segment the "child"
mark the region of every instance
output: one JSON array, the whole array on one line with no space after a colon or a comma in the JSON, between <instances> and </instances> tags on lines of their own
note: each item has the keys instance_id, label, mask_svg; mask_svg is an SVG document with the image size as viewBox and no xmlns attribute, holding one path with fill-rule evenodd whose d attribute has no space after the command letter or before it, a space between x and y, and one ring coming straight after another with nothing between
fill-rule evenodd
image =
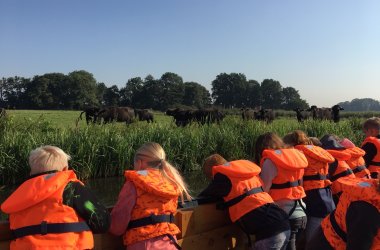
<instances>
[{"instance_id":1,"label":"child","mask_svg":"<svg viewBox=\"0 0 380 250\"><path fill-rule=\"evenodd\" d=\"M357 178L370 178L370 173L365 164L365 161L363 157L365 155L365 151L358 147L348 139L344 138L338 142L346 148L346 152L350 153L351 157L350 159L345 162L349 165L349 166Z\"/></svg>"},{"instance_id":2,"label":"child","mask_svg":"<svg viewBox=\"0 0 380 250\"><path fill-rule=\"evenodd\" d=\"M256 159L260 163L262 170L260 177L262 178L264 191L269 192L276 204L286 212L289 216L291 231L290 241L286 249L296 249L297 237L299 240L299 236L306 227L307 218L305 212L305 205L302 200L306 195L302 185L302 181L304 170L308 164L307 160L303 153L296 149L290 148L285 148L282 139L273 133L267 133L258 137L256 144Z\"/></svg>"},{"instance_id":3,"label":"child","mask_svg":"<svg viewBox=\"0 0 380 250\"><path fill-rule=\"evenodd\" d=\"M307 249L310 250L318 250L322 249L326 250L341 249L353 250L362 249L379 249L380 243L380 191L379 180L375 179L349 178L342 178L337 181L341 184L343 192L338 203L336 210L324 219L321 224Z\"/></svg>"},{"instance_id":4,"label":"child","mask_svg":"<svg viewBox=\"0 0 380 250\"><path fill-rule=\"evenodd\" d=\"M73 171L68 169L68 161L71 158L61 149L54 146L43 146L31 151L29 158L29 163L31 170L29 179L24 182L1 206L2 211L9 214L10 227L13 233L14 239L11 243L10 250L31 249L92 249L94 245L92 232L97 233L103 233L107 231L110 223L110 219L108 211L78 179Z\"/></svg>"},{"instance_id":5,"label":"child","mask_svg":"<svg viewBox=\"0 0 380 250\"><path fill-rule=\"evenodd\" d=\"M224 209L228 209L231 221L237 223L248 235L253 234L256 240L254 245L254 249L285 249L290 233L290 229L287 214L274 204L272 199L269 194L263 191L262 186L262 182L259 176L260 168L252 162L245 160L239 160L228 162L220 155L214 154L205 159L203 167L206 177L212 181L209 185L199 196L222 198L226 201L218 206Z\"/></svg>"},{"instance_id":6,"label":"child","mask_svg":"<svg viewBox=\"0 0 380 250\"><path fill-rule=\"evenodd\" d=\"M111 213L112 220L110 232L116 235L123 235L124 244L128 250L155 249L165 249L172 250L180 248L176 241L175 235L179 233L179 229L174 223L174 214L176 213L179 195L184 202L183 194L185 194L187 199L191 199L186 184L179 173L170 163L166 161L166 156L164 150L159 144L152 142L148 142L141 146L136 152L134 159L134 170L125 171L126 182L121 191L117 202Z\"/></svg>"},{"instance_id":7,"label":"child","mask_svg":"<svg viewBox=\"0 0 380 250\"><path fill-rule=\"evenodd\" d=\"M294 147L304 153L308 161L308 165L304 172L303 181L303 185L306 195L304 202L306 203L307 211L306 241L306 246L310 240L323 219L325 217L335 209L335 207L330 186L331 182L328 178L328 174L329 164L335 161L332 155L325 150L318 146L312 145L312 142L303 131L297 130L291 133L290 133L284 137L284 142L289 145ZM313 143L319 144L316 138Z\"/></svg>"},{"instance_id":8,"label":"child","mask_svg":"<svg viewBox=\"0 0 380 250\"><path fill-rule=\"evenodd\" d=\"M380 137L379 133L380 127L380 118L374 117L365 121L363 125L363 130L366 137L362 144L361 148L366 152L364 159L367 167L371 174L371 177L376 179L380 170Z\"/></svg>"}]
</instances>

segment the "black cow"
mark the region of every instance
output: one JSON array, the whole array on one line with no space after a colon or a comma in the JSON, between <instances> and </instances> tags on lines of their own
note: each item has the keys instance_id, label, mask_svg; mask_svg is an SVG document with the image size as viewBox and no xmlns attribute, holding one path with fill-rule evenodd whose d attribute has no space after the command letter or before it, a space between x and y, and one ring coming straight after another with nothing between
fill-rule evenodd
<instances>
[{"instance_id":1,"label":"black cow","mask_svg":"<svg viewBox=\"0 0 380 250\"><path fill-rule=\"evenodd\" d=\"M267 123L271 123L274 120L275 116L274 111L271 109L265 109L261 108L255 112L255 119L267 122Z\"/></svg>"},{"instance_id":2,"label":"black cow","mask_svg":"<svg viewBox=\"0 0 380 250\"><path fill-rule=\"evenodd\" d=\"M296 113L296 115L298 122L302 122L307 119L309 118L310 114L311 113L306 110L298 108L294 109L294 110Z\"/></svg>"},{"instance_id":3,"label":"black cow","mask_svg":"<svg viewBox=\"0 0 380 250\"><path fill-rule=\"evenodd\" d=\"M340 110L344 110L344 108L339 105L334 105L333 107L332 105L331 112L332 118L335 123L336 121L336 123L340 121L340 117L339 112Z\"/></svg>"},{"instance_id":4,"label":"black cow","mask_svg":"<svg viewBox=\"0 0 380 250\"><path fill-rule=\"evenodd\" d=\"M248 108L243 107L241 110L242 111L241 116L242 114L242 119L245 120L254 120L255 118L255 113L256 111L254 109Z\"/></svg>"},{"instance_id":5,"label":"black cow","mask_svg":"<svg viewBox=\"0 0 380 250\"><path fill-rule=\"evenodd\" d=\"M185 110L177 108L173 109L168 109L165 113L165 114L173 117L177 126L185 126L191 123L193 116L194 111L190 110Z\"/></svg>"},{"instance_id":6,"label":"black cow","mask_svg":"<svg viewBox=\"0 0 380 250\"><path fill-rule=\"evenodd\" d=\"M306 111L310 111L314 120L318 119L321 120L330 120L332 117L331 112L331 108L318 108L317 106L313 105Z\"/></svg>"},{"instance_id":7,"label":"black cow","mask_svg":"<svg viewBox=\"0 0 380 250\"><path fill-rule=\"evenodd\" d=\"M150 110L146 109L134 109L134 114L136 119L138 116L139 121L147 121L147 123L154 122L154 116L152 112Z\"/></svg>"},{"instance_id":8,"label":"black cow","mask_svg":"<svg viewBox=\"0 0 380 250\"><path fill-rule=\"evenodd\" d=\"M126 122L126 124L131 124L134 120L134 111L132 108L128 107L108 107L100 110L96 115L97 115L97 119L103 119L104 123L105 124L111 122Z\"/></svg>"},{"instance_id":9,"label":"black cow","mask_svg":"<svg viewBox=\"0 0 380 250\"><path fill-rule=\"evenodd\" d=\"M95 123L97 118L97 115L100 110L100 108L94 107L90 107L92 108L88 108L81 112L79 117L82 121L82 116L85 112L86 122L88 125L90 121L91 122Z\"/></svg>"}]
</instances>

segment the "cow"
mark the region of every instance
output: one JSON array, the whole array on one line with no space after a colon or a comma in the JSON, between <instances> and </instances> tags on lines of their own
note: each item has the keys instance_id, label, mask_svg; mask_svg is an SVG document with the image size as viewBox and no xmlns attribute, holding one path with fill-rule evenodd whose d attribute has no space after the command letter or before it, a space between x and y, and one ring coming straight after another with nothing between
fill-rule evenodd
<instances>
[{"instance_id":1,"label":"cow","mask_svg":"<svg viewBox=\"0 0 380 250\"><path fill-rule=\"evenodd\" d=\"M340 121L340 117L339 112L340 110L344 110L344 108L339 105L334 105L333 107L332 105L331 112L332 118L335 123L339 122Z\"/></svg>"},{"instance_id":2,"label":"cow","mask_svg":"<svg viewBox=\"0 0 380 250\"><path fill-rule=\"evenodd\" d=\"M331 108L318 108L317 106L313 105L306 111L310 111L314 120L318 119L319 120L330 120L332 116L331 115Z\"/></svg>"},{"instance_id":3,"label":"cow","mask_svg":"<svg viewBox=\"0 0 380 250\"><path fill-rule=\"evenodd\" d=\"M147 121L147 123L154 122L154 116L152 112L150 110L146 109L134 109L134 114L136 119L137 117L139 121Z\"/></svg>"},{"instance_id":4,"label":"cow","mask_svg":"<svg viewBox=\"0 0 380 250\"><path fill-rule=\"evenodd\" d=\"M104 123L105 124L111 122L126 122L126 124L131 124L134 120L134 111L132 108L128 107L108 107L101 109L96 115L98 120L99 119L103 119Z\"/></svg>"},{"instance_id":5,"label":"cow","mask_svg":"<svg viewBox=\"0 0 380 250\"><path fill-rule=\"evenodd\" d=\"M266 123L270 123L274 120L275 116L274 111L271 109L267 109L259 108L255 113L255 118L256 120L265 121Z\"/></svg>"},{"instance_id":6,"label":"cow","mask_svg":"<svg viewBox=\"0 0 380 250\"><path fill-rule=\"evenodd\" d=\"M254 120L255 118L255 112L257 112L253 109L249 108L242 107L244 108L241 108L241 112L242 118L244 121L249 120Z\"/></svg>"},{"instance_id":7,"label":"cow","mask_svg":"<svg viewBox=\"0 0 380 250\"><path fill-rule=\"evenodd\" d=\"M176 109L168 109L165 113L166 115L171 116L173 117L177 126L185 126L191 123L193 116L194 111L190 110L185 110L178 108L174 108Z\"/></svg>"},{"instance_id":8,"label":"cow","mask_svg":"<svg viewBox=\"0 0 380 250\"><path fill-rule=\"evenodd\" d=\"M306 110L298 108L295 109L293 109L296 113L296 115L298 122L302 122L307 119L309 118L310 114L311 113Z\"/></svg>"},{"instance_id":9,"label":"cow","mask_svg":"<svg viewBox=\"0 0 380 250\"><path fill-rule=\"evenodd\" d=\"M82 116L84 112L85 114L87 126L88 125L90 121L91 122L95 123L97 118L97 114L100 110L100 108L94 107L90 107L92 108L87 108L79 114L81 115L79 116L80 120L82 120Z\"/></svg>"}]
</instances>

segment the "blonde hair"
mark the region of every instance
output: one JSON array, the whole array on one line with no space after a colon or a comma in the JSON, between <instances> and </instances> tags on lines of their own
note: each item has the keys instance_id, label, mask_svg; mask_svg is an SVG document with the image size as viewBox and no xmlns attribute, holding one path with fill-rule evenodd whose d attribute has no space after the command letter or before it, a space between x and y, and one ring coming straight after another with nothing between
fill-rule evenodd
<instances>
[{"instance_id":1,"label":"blonde hair","mask_svg":"<svg viewBox=\"0 0 380 250\"><path fill-rule=\"evenodd\" d=\"M47 146L42 146L35 149L30 152L29 159L29 165L31 169L31 175L40 173L48 171L56 170L61 171L63 168L68 167L68 161L72 158L61 149L55 146L45 145Z\"/></svg>"},{"instance_id":2,"label":"blonde hair","mask_svg":"<svg viewBox=\"0 0 380 250\"><path fill-rule=\"evenodd\" d=\"M176 185L180 192L181 201L184 202L184 193L187 199L189 200L193 199L189 193L187 185L180 174L177 169L170 164L166 159L166 155L164 150L160 144L153 142L149 142L142 145L136 152L134 157L134 161L143 160L147 163L147 167L158 168L164 178L165 178L171 182Z\"/></svg>"},{"instance_id":3,"label":"blonde hair","mask_svg":"<svg viewBox=\"0 0 380 250\"><path fill-rule=\"evenodd\" d=\"M311 140L307 137L306 133L300 130L296 130L293 132L289 133L283 137L283 141L288 145L292 146L301 145L310 145L312 144Z\"/></svg>"}]
</instances>

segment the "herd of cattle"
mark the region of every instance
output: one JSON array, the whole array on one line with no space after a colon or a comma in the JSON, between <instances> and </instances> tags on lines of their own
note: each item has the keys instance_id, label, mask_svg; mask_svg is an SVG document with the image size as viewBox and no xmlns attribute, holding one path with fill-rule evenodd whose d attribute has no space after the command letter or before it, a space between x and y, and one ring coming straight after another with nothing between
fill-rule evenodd
<instances>
[{"instance_id":1,"label":"herd of cattle","mask_svg":"<svg viewBox=\"0 0 380 250\"><path fill-rule=\"evenodd\" d=\"M317 106L313 105L309 109L303 110L305 109L300 109L298 108L293 110L296 112L296 116L298 121L301 122L311 117L315 120L331 120L335 122L339 122L340 121L340 117L339 112L344 109L339 105L335 105L330 108L318 108Z\"/></svg>"},{"instance_id":2,"label":"herd of cattle","mask_svg":"<svg viewBox=\"0 0 380 250\"><path fill-rule=\"evenodd\" d=\"M81 112L79 119L82 119L82 115L85 114L87 125L91 122L94 123L125 122L129 124L135 121L146 121L149 123L154 121L154 115L152 111L148 109L134 109L130 107L108 107L104 108L89 108ZM213 123L218 123L223 120L226 114L217 108L193 109L187 109L176 108L172 109L168 109L165 114L172 117L177 126L185 126L194 122L195 122L201 125ZM319 108L316 106L312 106L308 109L294 109L298 121L302 122L307 119L312 118L316 120L331 120L338 123L340 119L339 111L344 109L340 105L335 105L331 108ZM241 108L241 116L244 121L253 120L264 121L268 123L272 122L275 117L275 113L272 109L254 108L245 108Z\"/></svg>"},{"instance_id":3,"label":"herd of cattle","mask_svg":"<svg viewBox=\"0 0 380 250\"><path fill-rule=\"evenodd\" d=\"M85 114L87 124L92 123L99 123L122 122L129 124L135 121L141 121L154 122L154 115L152 111L148 109L136 109L129 107L108 107L102 108L92 107L86 109L80 113L79 119L82 119L82 115ZM165 114L172 117L177 126L185 126L194 122L195 122L201 125L214 123L218 123L223 120L226 115L224 112L216 108L192 109L186 109L176 108L174 109L168 109ZM344 109L339 105L335 105L330 108L319 108L316 106L312 106L308 109L294 109L298 121L302 122L307 119L311 118L317 120L331 120L338 123L340 119L339 112ZM253 120L265 121L265 122L269 123L273 121L275 117L275 113L272 109L254 108L247 108L245 107L241 109L241 116L244 121ZM0 108L0 118L6 116L6 111L4 108Z\"/></svg>"}]
</instances>

